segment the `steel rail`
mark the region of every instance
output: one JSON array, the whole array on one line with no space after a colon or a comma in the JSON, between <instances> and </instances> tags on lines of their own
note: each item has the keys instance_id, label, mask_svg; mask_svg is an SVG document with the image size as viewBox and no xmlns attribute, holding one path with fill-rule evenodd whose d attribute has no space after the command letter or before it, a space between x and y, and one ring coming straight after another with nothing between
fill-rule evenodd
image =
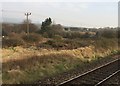
<instances>
[{"instance_id":1,"label":"steel rail","mask_svg":"<svg viewBox=\"0 0 120 86\"><path fill-rule=\"evenodd\" d=\"M86 75L93 72L93 71L97 71L99 69L107 66L119 60L120 60L118 57L117 59L116 59L105 64L95 68L91 70L77 76L67 80L58 84L57 86L60 86L65 84L76 79ZM103 79L101 82L97 83L98 84L102 83ZM108 77L108 78L113 76L114 74ZM106 79L107 79L107 78L106 77ZM97 85L96 84L96 86L97 86Z\"/></svg>"},{"instance_id":2,"label":"steel rail","mask_svg":"<svg viewBox=\"0 0 120 86\"><path fill-rule=\"evenodd\" d=\"M120 70L119 70L115 72L104 79L96 84L95 86L98 86L105 82L105 81L109 79L115 75L120 72Z\"/></svg>"}]
</instances>

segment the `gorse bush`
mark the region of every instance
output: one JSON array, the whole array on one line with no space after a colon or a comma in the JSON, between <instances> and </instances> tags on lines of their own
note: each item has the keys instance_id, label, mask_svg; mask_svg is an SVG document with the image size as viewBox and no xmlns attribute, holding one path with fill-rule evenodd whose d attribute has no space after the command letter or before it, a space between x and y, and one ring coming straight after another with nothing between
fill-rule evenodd
<instances>
[{"instance_id":1,"label":"gorse bush","mask_svg":"<svg viewBox=\"0 0 120 86\"><path fill-rule=\"evenodd\" d=\"M35 34L32 33L28 35L27 36L24 32L23 34L21 33L22 34L12 33L10 34L9 35L4 37L2 41L3 45L3 47L10 47L23 46L29 45L36 44L44 40L44 39L41 35L37 34L33 33Z\"/></svg>"},{"instance_id":2,"label":"gorse bush","mask_svg":"<svg viewBox=\"0 0 120 86\"><path fill-rule=\"evenodd\" d=\"M43 45L50 46L51 46L51 48L59 49L64 47L65 46L64 42L56 40L51 40L47 41L47 42L42 44L42 46L43 48L44 46Z\"/></svg>"},{"instance_id":3,"label":"gorse bush","mask_svg":"<svg viewBox=\"0 0 120 86\"><path fill-rule=\"evenodd\" d=\"M72 32L64 32L61 34L60 35L64 38L74 39L81 38L90 38L95 36L95 31L94 33L86 32L74 32L70 31Z\"/></svg>"},{"instance_id":4,"label":"gorse bush","mask_svg":"<svg viewBox=\"0 0 120 86\"><path fill-rule=\"evenodd\" d=\"M95 40L95 44L93 45L97 48L96 49L102 48L103 49L113 49L118 47L118 43L117 39L111 38L113 39L102 38L98 38L100 39Z\"/></svg>"},{"instance_id":5,"label":"gorse bush","mask_svg":"<svg viewBox=\"0 0 120 86\"><path fill-rule=\"evenodd\" d=\"M24 45L24 41L23 40L19 38L20 39L14 38L4 38L2 41L2 47L12 47L10 46L14 47Z\"/></svg>"},{"instance_id":6,"label":"gorse bush","mask_svg":"<svg viewBox=\"0 0 120 86\"><path fill-rule=\"evenodd\" d=\"M99 32L101 37L108 38L116 38L117 36L117 31L115 30L110 30L112 29L108 30L110 29L106 29L104 30Z\"/></svg>"},{"instance_id":7,"label":"gorse bush","mask_svg":"<svg viewBox=\"0 0 120 86\"><path fill-rule=\"evenodd\" d=\"M52 38L55 40L62 40L63 38L63 37L59 35L56 35Z\"/></svg>"},{"instance_id":8,"label":"gorse bush","mask_svg":"<svg viewBox=\"0 0 120 86\"><path fill-rule=\"evenodd\" d=\"M78 32L64 32L64 34L62 34L64 38L68 38L72 39L77 38L81 38L82 36L83 35Z\"/></svg>"},{"instance_id":9,"label":"gorse bush","mask_svg":"<svg viewBox=\"0 0 120 86\"><path fill-rule=\"evenodd\" d=\"M48 41L44 43L39 45L39 47L44 47L45 49L47 45L49 48L60 49L74 49L82 47L89 46L87 43L83 43L82 41L78 40L79 41L75 40L77 41L70 39L69 39L64 40L66 39L62 40L55 39L57 40L54 39L52 40L48 40ZM50 48L50 46L51 46L51 47Z\"/></svg>"},{"instance_id":10,"label":"gorse bush","mask_svg":"<svg viewBox=\"0 0 120 86\"><path fill-rule=\"evenodd\" d=\"M43 38L38 34L30 34L28 35L23 35L22 38L25 42L31 42L29 43L34 42L38 42L42 40Z\"/></svg>"}]
</instances>

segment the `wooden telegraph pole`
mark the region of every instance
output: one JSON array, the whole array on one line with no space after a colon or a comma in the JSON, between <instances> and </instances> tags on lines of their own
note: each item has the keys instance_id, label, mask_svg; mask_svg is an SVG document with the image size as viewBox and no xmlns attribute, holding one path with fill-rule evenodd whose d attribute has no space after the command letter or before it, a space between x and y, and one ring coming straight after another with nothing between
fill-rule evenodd
<instances>
[{"instance_id":1,"label":"wooden telegraph pole","mask_svg":"<svg viewBox=\"0 0 120 86\"><path fill-rule=\"evenodd\" d=\"M28 18L30 14L31 16L31 13L25 13L25 14L27 21L27 35L29 35L29 19Z\"/></svg>"}]
</instances>

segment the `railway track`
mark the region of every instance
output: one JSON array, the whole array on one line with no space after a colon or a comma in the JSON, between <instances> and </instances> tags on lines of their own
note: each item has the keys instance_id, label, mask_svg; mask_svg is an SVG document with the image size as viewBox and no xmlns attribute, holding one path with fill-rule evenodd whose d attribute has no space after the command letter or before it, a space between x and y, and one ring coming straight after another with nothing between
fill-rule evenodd
<instances>
[{"instance_id":1,"label":"railway track","mask_svg":"<svg viewBox=\"0 0 120 86\"><path fill-rule=\"evenodd\" d=\"M103 84L109 79L120 72L120 67L119 69L120 63L120 59L115 59L117 60L114 60L103 65L99 67L95 68L94 69L84 73L75 77L70 79L58 84L57 86L66 86L75 85L84 86L88 85L97 86L102 86L100 85L105 86Z\"/></svg>"},{"instance_id":2,"label":"railway track","mask_svg":"<svg viewBox=\"0 0 120 86\"><path fill-rule=\"evenodd\" d=\"M120 85L120 71L117 72L112 75L111 76L111 77L104 81L103 81L101 85L103 84L104 85Z\"/></svg>"}]
</instances>

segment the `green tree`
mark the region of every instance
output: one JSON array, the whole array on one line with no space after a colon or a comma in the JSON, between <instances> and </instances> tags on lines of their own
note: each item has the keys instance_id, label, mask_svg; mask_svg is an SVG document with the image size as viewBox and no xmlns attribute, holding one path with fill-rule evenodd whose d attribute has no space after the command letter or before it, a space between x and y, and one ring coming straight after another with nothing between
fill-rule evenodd
<instances>
[{"instance_id":1,"label":"green tree","mask_svg":"<svg viewBox=\"0 0 120 86\"><path fill-rule=\"evenodd\" d=\"M50 17L46 19L44 20L46 21L42 22L41 31L43 33L47 31L48 31L49 28L52 23L52 21Z\"/></svg>"}]
</instances>

